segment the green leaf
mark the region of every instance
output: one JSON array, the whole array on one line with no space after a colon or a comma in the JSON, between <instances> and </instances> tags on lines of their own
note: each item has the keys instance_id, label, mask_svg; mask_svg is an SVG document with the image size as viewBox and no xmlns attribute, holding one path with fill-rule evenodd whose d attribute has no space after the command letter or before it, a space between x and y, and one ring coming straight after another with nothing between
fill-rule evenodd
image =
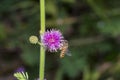
<instances>
[{"instance_id":1,"label":"green leaf","mask_svg":"<svg viewBox=\"0 0 120 80\"><path fill-rule=\"evenodd\" d=\"M120 36L120 19L119 18L116 18L112 19L110 21L106 22L100 21L102 22L98 22L98 27L101 33L107 35L114 37L118 36L119 34Z\"/></svg>"},{"instance_id":2,"label":"green leaf","mask_svg":"<svg viewBox=\"0 0 120 80\"><path fill-rule=\"evenodd\" d=\"M55 17L56 17L57 11L57 7L55 6L55 2L53 1L47 1L46 4L46 13L50 14Z\"/></svg>"},{"instance_id":3,"label":"green leaf","mask_svg":"<svg viewBox=\"0 0 120 80\"><path fill-rule=\"evenodd\" d=\"M33 66L39 63L39 50L38 50L39 48L38 47L34 47L37 46L35 45L35 46L33 45L33 47L28 46L27 48L24 46L22 47L23 48L23 54L21 56L23 60L26 64L30 66ZM23 47L24 47L24 48Z\"/></svg>"},{"instance_id":4,"label":"green leaf","mask_svg":"<svg viewBox=\"0 0 120 80\"><path fill-rule=\"evenodd\" d=\"M21 72L16 72L18 73L14 73L14 77L15 77L19 80L28 80L28 73L26 72L27 73Z\"/></svg>"},{"instance_id":5,"label":"green leaf","mask_svg":"<svg viewBox=\"0 0 120 80\"><path fill-rule=\"evenodd\" d=\"M68 74L68 76L72 77L72 78L79 74L80 71L84 71L83 70L86 65L86 58L83 56L80 57L79 55L80 53L79 49L75 49L70 52L72 52L72 56L70 57L66 57L65 55L65 58L61 60L61 64L63 64L61 66L64 72L62 72Z\"/></svg>"},{"instance_id":6,"label":"green leaf","mask_svg":"<svg viewBox=\"0 0 120 80\"><path fill-rule=\"evenodd\" d=\"M62 0L63 2L70 3L74 3L76 1L74 0Z\"/></svg>"},{"instance_id":7,"label":"green leaf","mask_svg":"<svg viewBox=\"0 0 120 80\"><path fill-rule=\"evenodd\" d=\"M5 26L0 23L0 40L1 40L5 39L7 35L6 36Z\"/></svg>"}]
</instances>

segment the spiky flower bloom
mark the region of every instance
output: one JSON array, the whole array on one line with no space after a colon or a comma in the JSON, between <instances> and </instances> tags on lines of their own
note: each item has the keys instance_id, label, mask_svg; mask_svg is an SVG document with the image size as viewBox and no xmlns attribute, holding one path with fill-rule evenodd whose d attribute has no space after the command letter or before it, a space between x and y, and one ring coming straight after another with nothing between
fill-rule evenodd
<instances>
[{"instance_id":1,"label":"spiky flower bloom","mask_svg":"<svg viewBox=\"0 0 120 80\"><path fill-rule=\"evenodd\" d=\"M55 30L54 29L47 31L41 35L41 39L42 43L45 47L46 48L51 52L57 52L58 48L59 50L62 45L61 41L62 42L63 41L63 37L61 32L59 30Z\"/></svg>"}]
</instances>

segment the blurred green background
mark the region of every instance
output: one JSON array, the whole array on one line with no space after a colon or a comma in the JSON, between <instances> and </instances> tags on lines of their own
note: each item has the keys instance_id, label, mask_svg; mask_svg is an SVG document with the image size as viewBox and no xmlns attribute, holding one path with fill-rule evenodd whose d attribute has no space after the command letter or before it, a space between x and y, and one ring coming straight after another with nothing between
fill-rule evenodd
<instances>
[{"instance_id":1,"label":"blurred green background","mask_svg":"<svg viewBox=\"0 0 120 80\"><path fill-rule=\"evenodd\" d=\"M48 80L120 80L120 0L46 0L46 29L52 29L50 28L60 29L65 37L65 39L69 41L69 49L72 55L71 57L66 56L62 59L59 58L59 52L53 53L46 52L46 57L45 78ZM0 3L0 80L15 80L13 74L18 67L24 67L29 74L30 80L34 80L34 79L38 78L39 60L39 45L33 45L29 43L29 36L35 35L39 37L39 26L40 21L39 0L1 0Z\"/></svg>"}]
</instances>

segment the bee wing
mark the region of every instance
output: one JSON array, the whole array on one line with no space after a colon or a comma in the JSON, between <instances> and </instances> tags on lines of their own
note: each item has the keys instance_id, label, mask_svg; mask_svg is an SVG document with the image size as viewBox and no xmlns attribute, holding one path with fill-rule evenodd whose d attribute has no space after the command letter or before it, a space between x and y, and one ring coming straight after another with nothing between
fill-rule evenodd
<instances>
[{"instance_id":1,"label":"bee wing","mask_svg":"<svg viewBox=\"0 0 120 80\"><path fill-rule=\"evenodd\" d=\"M65 54L68 56L72 56L71 52L67 49Z\"/></svg>"}]
</instances>

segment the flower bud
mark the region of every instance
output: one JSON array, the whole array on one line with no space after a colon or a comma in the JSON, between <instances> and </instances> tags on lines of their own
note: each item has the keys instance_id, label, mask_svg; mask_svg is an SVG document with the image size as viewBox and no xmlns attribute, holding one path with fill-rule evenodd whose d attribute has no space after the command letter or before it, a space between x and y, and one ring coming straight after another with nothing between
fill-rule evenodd
<instances>
[{"instance_id":1,"label":"flower bud","mask_svg":"<svg viewBox=\"0 0 120 80\"><path fill-rule=\"evenodd\" d=\"M38 38L35 36L30 36L29 40L31 42L29 43L36 44L38 43Z\"/></svg>"}]
</instances>

